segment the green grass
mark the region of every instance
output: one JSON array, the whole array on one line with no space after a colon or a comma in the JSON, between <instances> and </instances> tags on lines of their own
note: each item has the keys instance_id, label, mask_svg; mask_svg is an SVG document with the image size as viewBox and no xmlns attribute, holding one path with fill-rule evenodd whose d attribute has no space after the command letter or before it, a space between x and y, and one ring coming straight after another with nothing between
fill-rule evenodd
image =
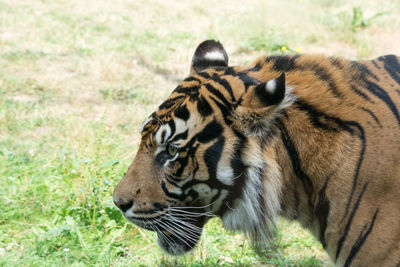
<instances>
[{"instance_id":1,"label":"green grass","mask_svg":"<svg viewBox=\"0 0 400 267\"><path fill-rule=\"evenodd\" d=\"M375 57L382 54L399 52L400 3L394 0L385 2L292 0L282 2L250 0L244 5L241 1L221 0L217 5L211 0L201 1L87 1L22 1L2 0L0 4L0 266L150 266L154 265L165 266L185 265L192 266L328 266L329 260L318 242L297 224L281 221L276 243L263 255L256 255L242 235L225 231L217 218L207 224L199 246L192 253L176 259L161 252L155 243L155 235L128 223L114 206L111 199L113 189L131 162L140 140L138 129L144 119L188 73L191 56L196 45L204 39L215 38L222 41L229 52L232 64L245 64L266 53L314 52L356 58Z\"/></svg>"}]
</instances>

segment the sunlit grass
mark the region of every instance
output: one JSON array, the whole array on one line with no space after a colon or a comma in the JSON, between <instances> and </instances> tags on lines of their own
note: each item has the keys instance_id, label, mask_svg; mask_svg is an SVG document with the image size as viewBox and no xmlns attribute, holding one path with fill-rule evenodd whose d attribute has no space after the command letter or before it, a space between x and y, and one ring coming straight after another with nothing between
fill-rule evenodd
<instances>
[{"instance_id":1,"label":"sunlit grass","mask_svg":"<svg viewBox=\"0 0 400 267\"><path fill-rule=\"evenodd\" d=\"M93 1L24 1L2 0L0 4L0 266L103 266L107 265L118 266L174 266L178 265L201 266L223 265L228 266L319 266L328 264L328 258L317 241L298 225L282 221L276 243L263 255L256 255L242 235L225 231L217 218L207 224L199 246L190 254L177 258L165 255L155 244L155 235L128 223L114 206L111 199L113 189L131 161L139 142L138 127L145 118L188 73L191 56L196 45L207 37L222 40L230 55L232 64L245 64L266 53L314 52L346 56L351 58L376 56L388 53L398 53L400 4L395 0L382 2L297 0L283 1L219 1L218 5L211 1ZM381 11L389 11L355 32L352 28L353 6L362 8L364 18L368 18Z\"/></svg>"}]
</instances>

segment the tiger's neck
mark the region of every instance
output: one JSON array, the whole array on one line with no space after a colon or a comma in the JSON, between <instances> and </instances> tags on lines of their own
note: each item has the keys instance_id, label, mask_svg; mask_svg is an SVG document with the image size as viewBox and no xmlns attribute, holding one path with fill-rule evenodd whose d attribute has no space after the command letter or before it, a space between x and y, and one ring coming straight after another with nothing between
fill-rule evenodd
<instances>
[{"instance_id":1,"label":"tiger's neck","mask_svg":"<svg viewBox=\"0 0 400 267\"><path fill-rule=\"evenodd\" d=\"M334 131L325 132L316 130L315 126L309 122L309 118L298 112L299 106L295 103L294 106L287 110L286 115L278 119L277 124L279 129L278 140L276 147L277 160L281 170L282 183L280 205L281 203L281 215L290 220L297 220L306 228L310 230L320 241L325 248L327 245L327 238L325 234L328 224L328 218L332 205L326 192L326 188L332 176L342 165L345 156L349 154L342 142L343 136L340 132Z\"/></svg>"}]
</instances>

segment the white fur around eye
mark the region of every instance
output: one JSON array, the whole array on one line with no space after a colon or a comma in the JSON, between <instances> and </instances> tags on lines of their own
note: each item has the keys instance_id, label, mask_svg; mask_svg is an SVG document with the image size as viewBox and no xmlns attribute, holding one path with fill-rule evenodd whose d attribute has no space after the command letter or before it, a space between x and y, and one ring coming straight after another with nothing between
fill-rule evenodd
<instances>
[{"instance_id":1,"label":"white fur around eye","mask_svg":"<svg viewBox=\"0 0 400 267\"><path fill-rule=\"evenodd\" d=\"M164 162L164 167L167 167L170 162L173 162L178 158L179 154L178 152L172 159L166 160L165 164Z\"/></svg>"},{"instance_id":2,"label":"white fur around eye","mask_svg":"<svg viewBox=\"0 0 400 267\"><path fill-rule=\"evenodd\" d=\"M169 125L167 124L160 126L159 128L155 136L155 137L157 144L161 145L165 144L167 139L170 137L171 133L171 129Z\"/></svg>"}]
</instances>

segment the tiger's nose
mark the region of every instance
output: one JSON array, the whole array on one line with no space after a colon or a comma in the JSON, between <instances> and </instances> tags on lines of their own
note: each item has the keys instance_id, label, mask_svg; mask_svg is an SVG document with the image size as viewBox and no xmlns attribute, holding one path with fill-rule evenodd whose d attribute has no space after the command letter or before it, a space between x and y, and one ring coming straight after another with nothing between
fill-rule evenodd
<instances>
[{"instance_id":1,"label":"tiger's nose","mask_svg":"<svg viewBox=\"0 0 400 267\"><path fill-rule=\"evenodd\" d=\"M123 199L113 199L115 205L125 213L125 212L133 206L133 200L127 201L128 202L121 200Z\"/></svg>"}]
</instances>

